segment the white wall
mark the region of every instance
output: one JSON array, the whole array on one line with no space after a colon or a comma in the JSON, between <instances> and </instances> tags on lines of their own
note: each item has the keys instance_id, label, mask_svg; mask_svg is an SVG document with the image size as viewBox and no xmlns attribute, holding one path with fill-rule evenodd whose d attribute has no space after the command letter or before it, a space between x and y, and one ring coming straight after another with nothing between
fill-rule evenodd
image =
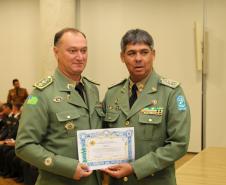
<instances>
[{"instance_id":1,"label":"white wall","mask_svg":"<svg viewBox=\"0 0 226 185\"><path fill-rule=\"evenodd\" d=\"M0 87L1 85L0 94L0 101L6 101L6 97L8 92L8 89L12 88L12 78L17 78L21 81L21 86L26 87L30 91L35 80L38 79L38 75L40 71L39 58L39 47L38 43L39 37L39 0L0 0L0 22L1 26L0 31L0 64L1 68L0 73Z\"/></svg>"},{"instance_id":2,"label":"white wall","mask_svg":"<svg viewBox=\"0 0 226 185\"><path fill-rule=\"evenodd\" d=\"M76 5L75 0L0 0L0 21L1 25L0 34L0 56L1 74L0 83L1 87L0 92L0 101L6 101L6 97L9 89L12 88L12 79L17 77L20 81L22 86L27 88L30 93L33 88L32 85L38 80L53 73L57 63L53 54L53 38L55 33L64 27L75 27L76 11L75 13Z\"/></svg>"},{"instance_id":3,"label":"white wall","mask_svg":"<svg viewBox=\"0 0 226 185\"><path fill-rule=\"evenodd\" d=\"M102 99L109 85L128 77L128 73L125 66L121 63L119 55L120 51L120 41L122 36L128 29L137 28L145 29L151 33L155 41L156 57L154 66L159 73L169 78L177 80L180 82L186 94L191 108L192 120L191 140L189 150L195 152L201 151L201 99L202 95L201 90L201 72L197 71L195 59L194 22L198 22L202 25L203 13L203 0L191 0L187 1L175 0L162 0L158 1L154 0L116 0L112 1L100 0L81 0L80 13L80 28L87 34L89 49L89 60L87 65L86 74L101 84L100 91Z\"/></svg>"},{"instance_id":4,"label":"white wall","mask_svg":"<svg viewBox=\"0 0 226 185\"><path fill-rule=\"evenodd\" d=\"M65 27L75 27L76 19L75 14L76 16L75 8L76 10L76 4L75 0L40 0L40 49L41 53L40 55L41 61L40 59L40 64L42 68L42 76L45 77L52 74L54 71L57 65L54 54L53 53L53 40L55 33Z\"/></svg>"},{"instance_id":5,"label":"white wall","mask_svg":"<svg viewBox=\"0 0 226 185\"><path fill-rule=\"evenodd\" d=\"M226 0L211 1L213 0L207 0L206 9L207 11L206 16L206 20L205 29L208 34L207 43L207 47L206 51L207 55L207 59L206 90L206 146L226 146L226 118L225 120L226 110L225 106L226 104L226 39L225 35L226 31L226 20L225 22L226 14Z\"/></svg>"}]
</instances>

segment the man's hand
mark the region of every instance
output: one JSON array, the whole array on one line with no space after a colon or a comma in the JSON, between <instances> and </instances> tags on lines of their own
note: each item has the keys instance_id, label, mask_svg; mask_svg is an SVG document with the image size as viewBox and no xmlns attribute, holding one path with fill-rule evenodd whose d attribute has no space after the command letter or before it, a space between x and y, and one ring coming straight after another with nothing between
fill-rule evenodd
<instances>
[{"instance_id":1,"label":"man's hand","mask_svg":"<svg viewBox=\"0 0 226 185\"><path fill-rule=\"evenodd\" d=\"M102 169L102 171L108 174L113 177L118 178L118 179L123 177L128 176L133 173L133 169L131 165L132 164L126 163L123 163L109 167L105 169Z\"/></svg>"},{"instance_id":2,"label":"man's hand","mask_svg":"<svg viewBox=\"0 0 226 185\"><path fill-rule=\"evenodd\" d=\"M5 141L4 139L4 144L8 146L15 146L15 140L13 139L6 139Z\"/></svg>"},{"instance_id":3,"label":"man's hand","mask_svg":"<svg viewBox=\"0 0 226 185\"><path fill-rule=\"evenodd\" d=\"M90 170L86 164L81 164L80 162L77 166L76 170L74 174L73 179L78 180L79 180L84 177L86 177L92 174L92 170Z\"/></svg>"}]
</instances>

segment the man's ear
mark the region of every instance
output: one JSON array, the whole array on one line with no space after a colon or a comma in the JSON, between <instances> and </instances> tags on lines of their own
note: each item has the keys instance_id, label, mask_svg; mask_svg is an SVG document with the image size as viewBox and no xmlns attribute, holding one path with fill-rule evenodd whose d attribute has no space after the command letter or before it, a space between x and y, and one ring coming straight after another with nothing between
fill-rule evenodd
<instances>
[{"instance_id":1,"label":"man's ear","mask_svg":"<svg viewBox=\"0 0 226 185\"><path fill-rule=\"evenodd\" d=\"M58 51L58 49L55 45L53 48L54 53L56 54Z\"/></svg>"},{"instance_id":2,"label":"man's ear","mask_svg":"<svg viewBox=\"0 0 226 185\"><path fill-rule=\"evenodd\" d=\"M122 51L120 54L121 62L124 63L125 63L124 58L124 53Z\"/></svg>"},{"instance_id":3,"label":"man's ear","mask_svg":"<svg viewBox=\"0 0 226 185\"><path fill-rule=\"evenodd\" d=\"M53 51L56 58L57 60L58 58L58 49L55 45L53 48Z\"/></svg>"},{"instance_id":4,"label":"man's ear","mask_svg":"<svg viewBox=\"0 0 226 185\"><path fill-rule=\"evenodd\" d=\"M155 49L152 49L153 56L155 56L156 52Z\"/></svg>"}]
</instances>

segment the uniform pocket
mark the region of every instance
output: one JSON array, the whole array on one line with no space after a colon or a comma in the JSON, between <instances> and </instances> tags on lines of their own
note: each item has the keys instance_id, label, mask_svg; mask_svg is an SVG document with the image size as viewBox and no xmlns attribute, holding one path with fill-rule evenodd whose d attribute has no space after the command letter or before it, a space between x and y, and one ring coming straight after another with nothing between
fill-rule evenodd
<instances>
[{"instance_id":1,"label":"uniform pocket","mask_svg":"<svg viewBox=\"0 0 226 185\"><path fill-rule=\"evenodd\" d=\"M153 115L143 114L142 112L140 113L139 114L139 122L141 125L143 135L142 137L141 135L142 139L147 140L152 140L154 138L155 130L159 127L161 122L162 122L162 116L157 115ZM158 137L160 137L159 135Z\"/></svg>"},{"instance_id":2,"label":"uniform pocket","mask_svg":"<svg viewBox=\"0 0 226 185\"><path fill-rule=\"evenodd\" d=\"M104 125L109 128L116 127L118 127L117 124L116 124L120 114L119 112L106 112L104 120Z\"/></svg>"},{"instance_id":3,"label":"uniform pocket","mask_svg":"<svg viewBox=\"0 0 226 185\"><path fill-rule=\"evenodd\" d=\"M74 111L62 111L64 112L60 112L56 113L57 118L59 122L63 124L64 128L67 133L67 136L75 136L76 125L75 124L76 120L80 118L80 114L78 112Z\"/></svg>"},{"instance_id":4,"label":"uniform pocket","mask_svg":"<svg viewBox=\"0 0 226 185\"><path fill-rule=\"evenodd\" d=\"M74 111L62 111L64 112L60 112L56 113L56 114L58 121L63 122L70 120L77 119L80 117L80 113L79 115L78 112Z\"/></svg>"},{"instance_id":5,"label":"uniform pocket","mask_svg":"<svg viewBox=\"0 0 226 185\"><path fill-rule=\"evenodd\" d=\"M105 115L102 108L95 108L96 111L98 116L100 117L104 117Z\"/></svg>"},{"instance_id":6,"label":"uniform pocket","mask_svg":"<svg viewBox=\"0 0 226 185\"><path fill-rule=\"evenodd\" d=\"M119 117L119 113L115 112L106 112L105 118L104 121L112 123L117 121L118 117Z\"/></svg>"}]
</instances>

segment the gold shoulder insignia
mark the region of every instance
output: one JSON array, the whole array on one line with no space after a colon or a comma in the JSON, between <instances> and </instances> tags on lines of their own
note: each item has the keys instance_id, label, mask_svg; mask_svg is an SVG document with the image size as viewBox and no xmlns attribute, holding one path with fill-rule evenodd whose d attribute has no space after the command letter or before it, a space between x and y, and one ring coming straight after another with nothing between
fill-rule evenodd
<instances>
[{"instance_id":1,"label":"gold shoulder insignia","mask_svg":"<svg viewBox=\"0 0 226 185\"><path fill-rule=\"evenodd\" d=\"M42 90L48 86L53 82L53 76L48 76L48 77L41 80L35 83L36 84L32 85L40 90Z\"/></svg>"},{"instance_id":2,"label":"gold shoulder insignia","mask_svg":"<svg viewBox=\"0 0 226 185\"><path fill-rule=\"evenodd\" d=\"M175 87L179 86L180 83L176 81L169 79L165 78L161 78L160 81L161 84L168 86L172 88L177 88Z\"/></svg>"},{"instance_id":3,"label":"gold shoulder insignia","mask_svg":"<svg viewBox=\"0 0 226 185\"><path fill-rule=\"evenodd\" d=\"M107 88L110 89L125 82L127 79L124 79L118 83L114 84L113 84L109 87Z\"/></svg>"},{"instance_id":4,"label":"gold shoulder insignia","mask_svg":"<svg viewBox=\"0 0 226 185\"><path fill-rule=\"evenodd\" d=\"M81 77L84 79L96 85L100 85L100 84L90 80L91 79L89 79L85 77Z\"/></svg>"}]
</instances>

